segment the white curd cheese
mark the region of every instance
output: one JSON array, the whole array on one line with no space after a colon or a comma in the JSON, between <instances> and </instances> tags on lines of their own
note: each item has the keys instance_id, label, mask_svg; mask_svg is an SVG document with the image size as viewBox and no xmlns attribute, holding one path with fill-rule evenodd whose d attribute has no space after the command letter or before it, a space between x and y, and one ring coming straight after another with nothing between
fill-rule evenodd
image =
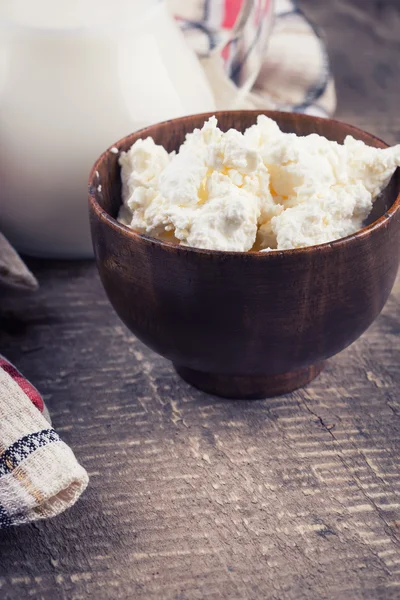
<instances>
[{"instance_id":1,"label":"white curd cheese","mask_svg":"<svg viewBox=\"0 0 400 600\"><path fill-rule=\"evenodd\" d=\"M214 250L237 251L289 249L324 243L346 236L360 229L371 210L373 201L387 184L400 162L400 146L386 149L375 149L349 136L342 145L315 134L302 137L281 132L276 122L264 116L259 116L256 124L242 133L233 129L224 133L218 128L216 118L212 117L199 129L189 134L177 153L169 153L150 138L136 141L130 149L120 155L123 201L118 220L135 230L159 238L172 240L182 245Z\"/></svg>"}]
</instances>

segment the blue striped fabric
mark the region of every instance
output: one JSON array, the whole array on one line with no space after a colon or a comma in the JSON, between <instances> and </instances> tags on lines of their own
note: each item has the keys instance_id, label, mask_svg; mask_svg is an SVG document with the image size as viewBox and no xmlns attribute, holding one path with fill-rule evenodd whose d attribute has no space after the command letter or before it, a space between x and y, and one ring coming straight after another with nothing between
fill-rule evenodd
<instances>
[{"instance_id":1,"label":"blue striped fabric","mask_svg":"<svg viewBox=\"0 0 400 600\"><path fill-rule=\"evenodd\" d=\"M9 527L13 524L13 522L11 518L8 514L4 507L0 504L0 530Z\"/></svg>"},{"instance_id":2,"label":"blue striped fabric","mask_svg":"<svg viewBox=\"0 0 400 600\"><path fill-rule=\"evenodd\" d=\"M0 478L11 473L31 454L39 448L52 443L60 441L58 434L51 428L32 433L21 438L8 447L0 456ZM9 527L13 524L13 520L4 507L0 503L0 530Z\"/></svg>"},{"instance_id":3,"label":"blue striped fabric","mask_svg":"<svg viewBox=\"0 0 400 600\"><path fill-rule=\"evenodd\" d=\"M22 437L6 449L0 456L0 477L1 477L10 473L25 459L39 448L51 443L60 441L58 434L52 429L46 429Z\"/></svg>"},{"instance_id":4,"label":"blue striped fabric","mask_svg":"<svg viewBox=\"0 0 400 600\"><path fill-rule=\"evenodd\" d=\"M16 368L3 358L0 359L0 529L54 516L73 505L84 490L88 483L88 476L85 470L80 466L71 450L60 438L47 419L43 402L38 392L21 374Z\"/></svg>"}]
</instances>

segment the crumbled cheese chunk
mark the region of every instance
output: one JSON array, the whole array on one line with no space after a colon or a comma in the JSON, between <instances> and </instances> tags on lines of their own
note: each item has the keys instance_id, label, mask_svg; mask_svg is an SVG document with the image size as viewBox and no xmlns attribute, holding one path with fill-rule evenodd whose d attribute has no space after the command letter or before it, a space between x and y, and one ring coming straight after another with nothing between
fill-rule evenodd
<instances>
[{"instance_id":1,"label":"crumbled cheese chunk","mask_svg":"<svg viewBox=\"0 0 400 600\"><path fill-rule=\"evenodd\" d=\"M349 136L342 145L315 134L302 137L281 132L276 122L261 114L256 124L242 133L233 129L224 133L218 128L216 118L212 117L200 128L189 134L177 153L169 153L150 138L139 140L126 152L122 152L119 158L121 169L123 203L118 217L119 221L140 232L165 239L170 239L182 245L215 250L236 251L288 249L319 244L343 237L359 229L371 210L373 201L384 188L400 162L400 146L383 150L370 147Z\"/></svg>"}]
</instances>

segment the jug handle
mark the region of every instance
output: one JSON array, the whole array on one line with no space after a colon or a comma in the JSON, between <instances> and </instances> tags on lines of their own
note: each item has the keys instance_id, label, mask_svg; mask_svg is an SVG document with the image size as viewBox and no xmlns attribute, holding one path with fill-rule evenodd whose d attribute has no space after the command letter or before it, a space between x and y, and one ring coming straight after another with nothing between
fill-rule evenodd
<instances>
[{"instance_id":1,"label":"jug handle","mask_svg":"<svg viewBox=\"0 0 400 600\"><path fill-rule=\"evenodd\" d=\"M234 26L231 30L228 37L215 47L210 54L210 57L214 57L221 54L224 50L230 44L237 39L239 39L256 5L256 0L244 0L243 4ZM250 73L246 80L238 87L238 93L231 107L229 108L235 108L249 91L253 85L258 75L258 71L254 73ZM275 0L263 0L264 5L262 10L269 8L271 17L268 22L266 31L263 36L260 36L259 42L262 46L262 52L265 48L266 42L269 38L270 32L271 32L274 20L274 8ZM260 61L260 68L261 66L261 59Z\"/></svg>"}]
</instances>

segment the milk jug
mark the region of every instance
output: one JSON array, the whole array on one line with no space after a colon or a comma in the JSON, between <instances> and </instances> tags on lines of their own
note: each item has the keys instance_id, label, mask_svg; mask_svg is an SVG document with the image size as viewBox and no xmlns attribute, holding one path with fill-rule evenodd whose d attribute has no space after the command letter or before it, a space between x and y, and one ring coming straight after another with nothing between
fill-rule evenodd
<instances>
[{"instance_id":1,"label":"milk jug","mask_svg":"<svg viewBox=\"0 0 400 600\"><path fill-rule=\"evenodd\" d=\"M20 252L38 256L65 258L88 257L92 254L87 212L87 181L90 168L97 156L116 140L148 124L192 113L215 110L214 98L204 73L196 57L188 47L179 29L162 0L70 0L63 2L52 0L0 0L0 229Z\"/></svg>"}]
</instances>

